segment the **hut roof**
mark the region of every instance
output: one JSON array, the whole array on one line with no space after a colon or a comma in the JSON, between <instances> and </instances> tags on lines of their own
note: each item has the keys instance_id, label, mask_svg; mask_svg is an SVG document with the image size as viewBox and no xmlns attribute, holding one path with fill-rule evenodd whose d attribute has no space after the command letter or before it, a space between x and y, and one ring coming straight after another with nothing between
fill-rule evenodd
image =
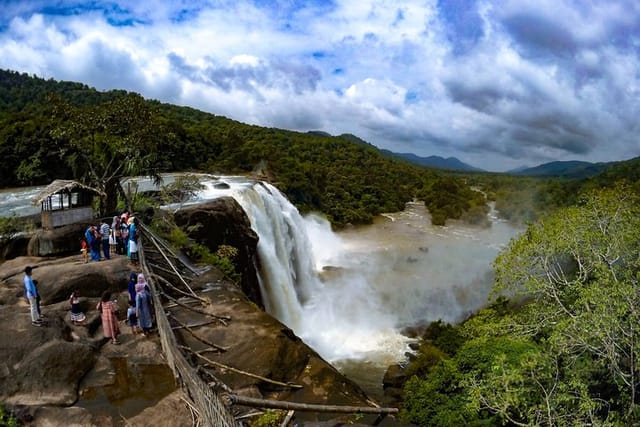
<instances>
[{"instance_id":1,"label":"hut roof","mask_svg":"<svg viewBox=\"0 0 640 427\"><path fill-rule=\"evenodd\" d=\"M55 180L35 195L32 201L32 205L37 205L41 203L50 196L60 193L70 192L77 189L80 189L93 192L97 194L104 195L102 191L85 185L79 182L72 180Z\"/></svg>"}]
</instances>

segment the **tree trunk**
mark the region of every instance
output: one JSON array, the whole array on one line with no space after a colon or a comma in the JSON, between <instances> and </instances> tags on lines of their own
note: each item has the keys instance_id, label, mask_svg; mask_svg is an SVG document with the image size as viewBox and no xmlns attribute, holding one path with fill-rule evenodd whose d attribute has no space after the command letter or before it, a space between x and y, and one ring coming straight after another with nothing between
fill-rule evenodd
<instances>
[{"instance_id":1,"label":"tree trunk","mask_svg":"<svg viewBox=\"0 0 640 427\"><path fill-rule=\"evenodd\" d=\"M118 178L114 178L104 183L104 188L105 196L101 198L100 211L100 216L102 217L111 216L117 214L117 209L118 195L120 183Z\"/></svg>"}]
</instances>

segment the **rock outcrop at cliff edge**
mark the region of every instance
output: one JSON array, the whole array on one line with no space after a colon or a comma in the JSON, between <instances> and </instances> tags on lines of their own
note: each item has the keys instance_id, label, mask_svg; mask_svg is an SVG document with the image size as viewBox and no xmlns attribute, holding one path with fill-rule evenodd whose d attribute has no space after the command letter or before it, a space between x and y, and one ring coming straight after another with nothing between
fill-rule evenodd
<instances>
[{"instance_id":1,"label":"rock outcrop at cliff edge","mask_svg":"<svg viewBox=\"0 0 640 427\"><path fill-rule=\"evenodd\" d=\"M0 264L0 402L18 411L20 420L29 420L29 426L47 426L122 425L122 417L130 425L191 425L191 413L182 406L177 387L166 364L157 334L149 338L131 334L128 327L121 323L120 345L113 345L103 337L96 305L103 291L110 290L118 301L121 319L126 311L128 297L126 284L131 268L126 257L117 255L111 260L85 264L78 255L64 257L37 257L24 255ZM211 269L194 280L193 288L204 292L212 303L208 309L232 319L226 324L204 325L198 329L199 335L229 349L222 353L204 353L213 361L271 379L303 385L302 389L290 389L222 369L215 374L237 394L307 403L370 406L367 397L357 385L343 376L283 325L253 303L237 285L225 281L218 269ZM197 240L211 247L221 244L233 245L243 254L247 278L256 282L253 291L258 290L256 271L252 268L258 240L240 206L232 198L185 209L182 224L202 224ZM38 280L46 321L43 327L32 326L22 280L26 265L32 266L34 279ZM88 319L81 325L73 325L69 315L69 295L75 287L80 289L82 296L81 306ZM335 414L301 414L296 414L296 423L301 426L332 418ZM156 391L154 398L124 413L128 400L140 403L140 397L149 392L149 388ZM160 369L169 372L169 384L158 385ZM331 424L355 421L351 415L346 415ZM98 393L99 403L86 403ZM188 317L191 312L181 313L174 308L175 315ZM194 348L203 344L193 339ZM172 412L173 418L166 417L167 410ZM64 247L54 241L52 247ZM64 231L59 238L66 239Z\"/></svg>"},{"instance_id":2,"label":"rock outcrop at cliff edge","mask_svg":"<svg viewBox=\"0 0 640 427\"><path fill-rule=\"evenodd\" d=\"M241 287L244 293L256 304L263 306L257 275L256 267L258 266L257 251L258 236L252 228L249 220L243 209L236 200L230 197L223 197L200 204L184 207L174 214L175 223L187 232L190 238L207 247L214 253L220 245L226 245L234 247L238 250L237 264L242 277Z\"/></svg>"}]
</instances>

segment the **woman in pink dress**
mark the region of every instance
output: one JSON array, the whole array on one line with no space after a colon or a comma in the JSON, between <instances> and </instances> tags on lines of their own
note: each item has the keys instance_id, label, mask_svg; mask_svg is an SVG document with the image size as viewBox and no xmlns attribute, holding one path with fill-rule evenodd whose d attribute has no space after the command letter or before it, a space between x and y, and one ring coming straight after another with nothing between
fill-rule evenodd
<instances>
[{"instance_id":1,"label":"woman in pink dress","mask_svg":"<svg viewBox=\"0 0 640 427\"><path fill-rule=\"evenodd\" d=\"M110 300L112 292L106 291L102 295L101 300L96 307L101 313L101 317L104 336L111 339L114 344L119 344L117 337L120 333L118 320L116 316L116 308L113 302Z\"/></svg>"}]
</instances>

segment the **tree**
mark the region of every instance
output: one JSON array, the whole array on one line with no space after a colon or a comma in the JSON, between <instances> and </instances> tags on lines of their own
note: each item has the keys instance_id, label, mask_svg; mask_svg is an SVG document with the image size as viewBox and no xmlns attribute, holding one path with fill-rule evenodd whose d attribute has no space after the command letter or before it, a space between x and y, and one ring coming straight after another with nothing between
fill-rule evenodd
<instances>
[{"instance_id":1,"label":"tree","mask_svg":"<svg viewBox=\"0 0 640 427\"><path fill-rule=\"evenodd\" d=\"M538 383L540 391L547 398L548 424L553 425L593 422L594 416L602 422L610 422L617 417L627 423L637 423L640 419L638 400L640 344L640 288L638 283L640 266L638 233L640 229L640 206L637 196L622 184L613 188L593 191L583 196L578 206L562 209L529 228L525 234L513 242L496 260L496 294L520 295L530 302L512 326L512 332L538 341L553 358L544 362L548 369L535 369L529 364L529 380ZM507 389L494 382L491 387L477 383L475 388L477 400L497 402ZM495 405L492 410L503 413L506 408ZM490 389L493 399L486 397Z\"/></svg>"},{"instance_id":2,"label":"tree","mask_svg":"<svg viewBox=\"0 0 640 427\"><path fill-rule=\"evenodd\" d=\"M131 175L145 175L159 179L159 173L162 161L158 148L162 139L171 138L171 134L164 132L154 113L142 97L136 94L126 94L96 106L79 107L73 106L56 97L51 97L51 101L54 105L54 115L59 119L58 126L51 132L57 144L59 157L73 170L73 175L83 183L103 191L105 195L100 202L100 214L104 216L115 211L118 193L124 196L120 181L123 177Z\"/></svg>"}]
</instances>

